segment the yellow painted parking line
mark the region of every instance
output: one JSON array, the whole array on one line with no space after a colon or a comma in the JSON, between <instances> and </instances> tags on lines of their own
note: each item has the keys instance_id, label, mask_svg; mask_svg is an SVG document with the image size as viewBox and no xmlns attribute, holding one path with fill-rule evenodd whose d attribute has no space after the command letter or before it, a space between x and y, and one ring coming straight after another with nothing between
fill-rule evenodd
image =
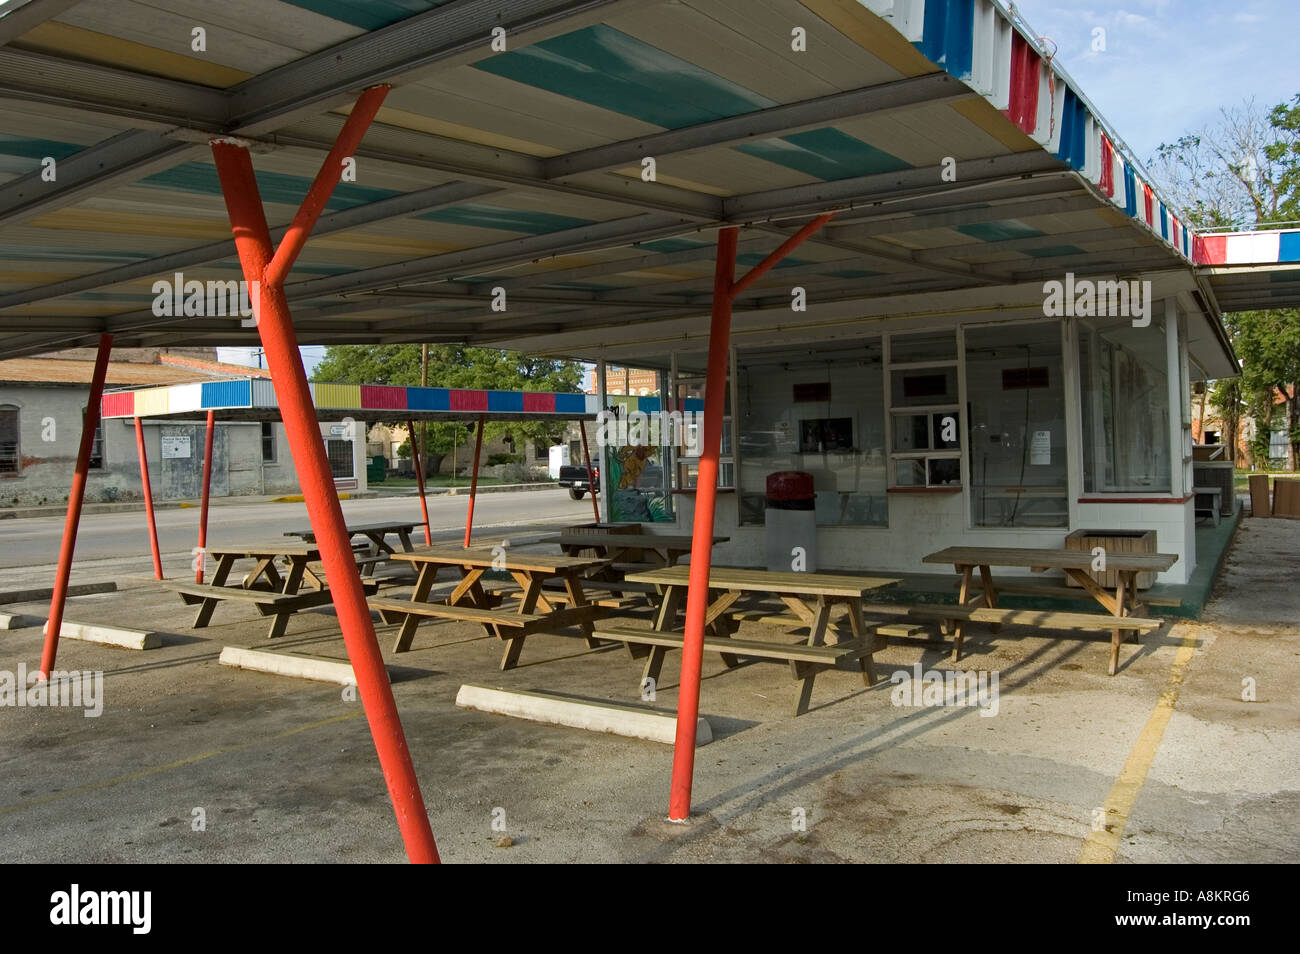
<instances>
[{"instance_id":1,"label":"yellow painted parking line","mask_svg":"<svg viewBox=\"0 0 1300 954\"><path fill-rule=\"evenodd\" d=\"M58 792L25 802L0 807L0 815L38 806L81 794L89 793L196 763L217 756L243 750L314 729L355 718L364 713L359 707L356 711L305 725L256 741L202 753L173 762L95 783Z\"/></svg>"},{"instance_id":2,"label":"yellow painted parking line","mask_svg":"<svg viewBox=\"0 0 1300 954\"><path fill-rule=\"evenodd\" d=\"M1190 635L1185 637L1177 653L1165 687L1153 711L1141 732L1105 802L1105 829L1093 831L1086 840L1078 860L1079 864L1108 864L1113 862L1130 813L1147 776L1174 710L1180 689L1195 653L1195 639Z\"/></svg>"}]
</instances>

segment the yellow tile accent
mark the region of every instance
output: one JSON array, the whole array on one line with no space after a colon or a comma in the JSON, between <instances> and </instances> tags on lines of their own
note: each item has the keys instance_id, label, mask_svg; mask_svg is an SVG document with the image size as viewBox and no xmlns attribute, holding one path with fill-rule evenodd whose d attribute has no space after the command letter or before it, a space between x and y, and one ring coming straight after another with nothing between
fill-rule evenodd
<instances>
[{"instance_id":1,"label":"yellow tile accent","mask_svg":"<svg viewBox=\"0 0 1300 954\"><path fill-rule=\"evenodd\" d=\"M667 176L656 173L656 181L660 183L674 186L696 192L722 197L733 196L735 191L675 176ZM641 179L641 166L636 166L613 170L617 174L634 179Z\"/></svg>"},{"instance_id":2,"label":"yellow tile accent","mask_svg":"<svg viewBox=\"0 0 1300 954\"><path fill-rule=\"evenodd\" d=\"M460 124L389 107L381 107L377 112L375 121L383 124L440 136L458 141L469 142L543 158L561 154L562 150L536 143L469 127ZM336 114L347 115L353 108L349 105L333 110Z\"/></svg>"},{"instance_id":3,"label":"yellow tile accent","mask_svg":"<svg viewBox=\"0 0 1300 954\"><path fill-rule=\"evenodd\" d=\"M361 408L361 390L360 385L348 384L341 384L317 383L312 386L314 402L318 407L347 409L352 408Z\"/></svg>"},{"instance_id":4,"label":"yellow tile accent","mask_svg":"<svg viewBox=\"0 0 1300 954\"><path fill-rule=\"evenodd\" d=\"M168 413L170 401L170 387L161 387L136 391L134 401L134 416L143 417Z\"/></svg>"},{"instance_id":5,"label":"yellow tile accent","mask_svg":"<svg viewBox=\"0 0 1300 954\"><path fill-rule=\"evenodd\" d=\"M92 62L218 88L227 88L250 78L253 74L189 56L162 50L121 38L51 21L48 21L22 35L21 41L11 44L38 51L74 56Z\"/></svg>"},{"instance_id":6,"label":"yellow tile accent","mask_svg":"<svg viewBox=\"0 0 1300 954\"><path fill-rule=\"evenodd\" d=\"M934 73L935 67L899 33L855 0L799 0L802 5L882 61L908 77Z\"/></svg>"},{"instance_id":7,"label":"yellow tile accent","mask_svg":"<svg viewBox=\"0 0 1300 954\"><path fill-rule=\"evenodd\" d=\"M41 228L205 239L214 241L230 237L231 231L228 222L177 217L75 208L67 208L48 213L33 220L28 224Z\"/></svg>"},{"instance_id":8,"label":"yellow tile accent","mask_svg":"<svg viewBox=\"0 0 1300 954\"><path fill-rule=\"evenodd\" d=\"M990 103L981 96L950 103L949 107L1009 148L1013 152L1026 152L1042 148L1035 141L1025 134Z\"/></svg>"}]
</instances>

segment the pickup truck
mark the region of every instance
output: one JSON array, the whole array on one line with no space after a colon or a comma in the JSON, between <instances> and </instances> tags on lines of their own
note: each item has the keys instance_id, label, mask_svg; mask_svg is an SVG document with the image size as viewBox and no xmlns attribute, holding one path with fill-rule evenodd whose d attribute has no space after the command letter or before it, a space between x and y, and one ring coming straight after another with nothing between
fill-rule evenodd
<instances>
[{"instance_id":1,"label":"pickup truck","mask_svg":"<svg viewBox=\"0 0 1300 954\"><path fill-rule=\"evenodd\" d=\"M591 488L589 482L589 474L585 465L561 465L558 480L559 486L567 488L572 499L580 501ZM600 488L600 477L599 468L593 467L591 472L594 477L594 490L598 492Z\"/></svg>"}]
</instances>

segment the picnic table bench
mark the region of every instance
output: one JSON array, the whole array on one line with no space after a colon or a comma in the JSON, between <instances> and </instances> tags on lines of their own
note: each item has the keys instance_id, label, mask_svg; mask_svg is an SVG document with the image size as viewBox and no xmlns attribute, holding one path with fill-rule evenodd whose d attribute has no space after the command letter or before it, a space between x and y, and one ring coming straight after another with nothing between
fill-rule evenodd
<instances>
[{"instance_id":1,"label":"picnic table bench","mask_svg":"<svg viewBox=\"0 0 1300 954\"><path fill-rule=\"evenodd\" d=\"M169 583L169 588L177 592L185 605L199 605L192 627L203 628L209 624L220 601L230 600L252 604L262 616L273 616L267 638L283 636L290 618L299 611L333 603L324 579L310 566L320 560L319 550L311 545L270 544L232 547L209 548L206 554L216 561L217 567L209 583ZM236 561L254 560L255 564L238 585L226 585ZM367 594L375 593L377 586L372 581L362 584ZM276 566L277 559L287 563L287 572L282 576Z\"/></svg>"},{"instance_id":2,"label":"picnic table bench","mask_svg":"<svg viewBox=\"0 0 1300 954\"><path fill-rule=\"evenodd\" d=\"M369 599L368 604L387 622L401 622L393 651L407 652L422 619L448 619L481 623L487 632L506 643L500 665L502 671L516 666L527 635L574 627L581 629L590 647L601 645L592 635L592 620L608 613L608 609L588 601L582 587L582 574L604 562L586 558L513 553L500 549L465 548L457 547L424 547L393 555L393 559L409 562L419 568L416 583L409 599ZM506 571L522 590L516 610L501 609L502 595L487 592L481 581L485 573L494 570ZM461 578L444 603L428 600L438 573L446 568L459 572ZM567 607L544 591L544 583L558 578L564 585Z\"/></svg>"},{"instance_id":3,"label":"picnic table bench","mask_svg":"<svg viewBox=\"0 0 1300 954\"><path fill-rule=\"evenodd\" d=\"M1215 486L1193 487L1194 501L1194 514L1196 518L1207 517L1211 518L1212 524L1217 527L1220 521L1222 488Z\"/></svg>"},{"instance_id":4,"label":"picnic table bench","mask_svg":"<svg viewBox=\"0 0 1300 954\"><path fill-rule=\"evenodd\" d=\"M346 524L346 531L350 537L363 536L367 539L368 559L360 559L362 574L373 575L377 563L390 559L397 549L388 541L389 535L395 535L403 552L412 551L411 534L417 524L412 521L382 521L365 524ZM314 530L307 528L285 531L284 536L300 537L306 544L315 544Z\"/></svg>"},{"instance_id":5,"label":"picnic table bench","mask_svg":"<svg viewBox=\"0 0 1300 954\"><path fill-rule=\"evenodd\" d=\"M817 674L850 662L856 665L868 687L876 682L872 654L877 647L874 636L868 636L863 615L863 600L868 592L900 582L895 579L814 573L769 572L764 570L711 567L708 581L709 601L704 620L713 633L704 638L704 649L719 653L728 669L739 665L741 656L789 663L792 678L801 684L794 708L796 717L807 711ZM627 575L630 581L654 584L660 596L653 630L602 624L595 632L596 637L618 640L630 646L650 647L642 678L657 680L668 649L682 647L685 634L676 628L677 615L686 597L690 567L675 566ZM736 617L746 618L747 614L731 611L738 601L777 597L793 615L782 617L763 616L765 621L809 627L807 642L795 644L735 638ZM852 635L829 645L824 642L834 607L846 607Z\"/></svg>"},{"instance_id":6,"label":"picnic table bench","mask_svg":"<svg viewBox=\"0 0 1300 954\"><path fill-rule=\"evenodd\" d=\"M1139 572L1164 572L1179 559L1174 554L1114 552L1106 554L1106 570L1115 572L1116 586L1111 592L1089 574L1094 557L1090 551L1047 548L981 547L948 547L922 558L925 563L952 564L960 576L957 606L928 605L905 607L909 615L938 619L954 631L953 661L959 660L966 621L989 622L996 633L1002 624L1023 624L1051 628L1076 628L1112 631L1112 642L1108 670L1110 676L1117 672L1120 645L1125 635L1158 628L1164 623L1135 615L1144 607L1135 579ZM1028 568L1035 572L1060 568L1111 615L1024 610L998 610L999 585L991 573L992 566ZM980 586L973 586L974 570L979 569Z\"/></svg>"},{"instance_id":7,"label":"picnic table bench","mask_svg":"<svg viewBox=\"0 0 1300 954\"><path fill-rule=\"evenodd\" d=\"M539 544L558 544L566 555L577 556L588 550L612 563L648 563L659 566L674 566L683 556L690 553L693 545L692 537L688 535L667 535L639 533L589 533L585 534L564 534L539 540ZM713 536L713 544L728 542L729 537Z\"/></svg>"}]
</instances>

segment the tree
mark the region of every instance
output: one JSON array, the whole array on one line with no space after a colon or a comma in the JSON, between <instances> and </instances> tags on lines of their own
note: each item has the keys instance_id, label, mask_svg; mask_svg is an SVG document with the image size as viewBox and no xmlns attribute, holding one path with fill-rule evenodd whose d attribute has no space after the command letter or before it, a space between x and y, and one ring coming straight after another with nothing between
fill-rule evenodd
<instances>
[{"instance_id":1,"label":"tree","mask_svg":"<svg viewBox=\"0 0 1300 954\"><path fill-rule=\"evenodd\" d=\"M1252 99L1237 107L1222 110L1215 126L1182 137L1174 143L1160 146L1150 164L1186 222L1204 229L1279 228L1300 218L1300 99L1299 95L1265 113ZM1257 429L1249 451L1256 464L1266 458L1277 405L1281 404L1288 434L1290 467L1300 468L1300 310L1279 310L1226 315L1224 320L1243 365L1241 378L1215 382L1212 394L1224 417L1225 439L1236 455L1242 415L1254 419Z\"/></svg>"},{"instance_id":2,"label":"tree","mask_svg":"<svg viewBox=\"0 0 1300 954\"><path fill-rule=\"evenodd\" d=\"M513 352L451 344L429 345L428 382L430 387L571 392L577 391L583 369L579 363L532 357ZM328 346L312 377L316 382L418 386L421 379L421 346L417 344L369 346ZM503 437L510 442L526 440L554 443L562 439L563 423L540 420L491 422L485 429L485 437ZM436 471L443 457L470 438L472 431L457 421L430 423L426 470ZM404 424L404 419L385 423Z\"/></svg>"},{"instance_id":3,"label":"tree","mask_svg":"<svg viewBox=\"0 0 1300 954\"><path fill-rule=\"evenodd\" d=\"M1236 345L1243 362L1243 386L1251 401L1257 427L1255 443L1252 450L1257 462L1261 459L1267 460L1271 434L1279 407L1289 446L1288 463L1291 470L1300 469L1300 310L1274 310L1240 313L1235 316L1237 328Z\"/></svg>"}]
</instances>

